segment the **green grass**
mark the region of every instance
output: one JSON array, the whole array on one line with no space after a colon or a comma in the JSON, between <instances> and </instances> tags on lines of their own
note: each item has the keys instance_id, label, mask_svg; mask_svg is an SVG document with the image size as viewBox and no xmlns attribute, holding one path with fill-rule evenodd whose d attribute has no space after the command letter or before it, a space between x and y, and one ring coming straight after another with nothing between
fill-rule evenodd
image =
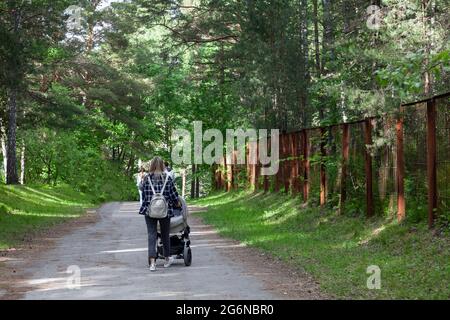
<instances>
[{"instance_id":1,"label":"green grass","mask_svg":"<svg viewBox=\"0 0 450 320\"><path fill-rule=\"evenodd\" d=\"M324 213L312 208L300 208L300 200L280 194L261 195L241 192L215 194L207 198L197 200L195 204L210 207L206 213L199 213L207 223L216 226L221 234L241 241L264 250L292 265L303 268L317 279L324 291L338 298L363 299L450 299L450 240L448 235L434 236L424 224L398 224L392 219L377 217L368 221L362 217L340 216L330 210ZM381 270L381 290L367 290L367 268L371 265L378 265Z\"/></svg>"},{"instance_id":2,"label":"green grass","mask_svg":"<svg viewBox=\"0 0 450 320\"><path fill-rule=\"evenodd\" d=\"M87 208L95 206L94 202L96 202L94 198L85 194L75 191L67 185L61 185L56 187L42 186L10 186L0 185L0 250L8 249L17 245L28 235L62 222L79 217L85 212Z\"/></svg>"}]
</instances>

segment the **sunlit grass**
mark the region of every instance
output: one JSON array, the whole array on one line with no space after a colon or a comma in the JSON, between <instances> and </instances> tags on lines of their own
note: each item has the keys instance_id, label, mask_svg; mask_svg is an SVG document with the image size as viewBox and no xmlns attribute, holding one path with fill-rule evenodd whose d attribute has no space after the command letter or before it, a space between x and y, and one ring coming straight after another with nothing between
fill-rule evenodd
<instances>
[{"instance_id":1,"label":"sunlit grass","mask_svg":"<svg viewBox=\"0 0 450 320\"><path fill-rule=\"evenodd\" d=\"M207 205L210 209L204 213L200 213L208 223L215 225L221 234L237 239L246 244L260 248L297 267L306 269L318 279L323 290L337 297L359 299L369 298L378 299L389 298L400 299L450 299L450 240L447 235L435 236L427 228L426 224L398 224L395 220L380 217L367 220L363 217L340 216L334 211L321 212L316 208L301 208L300 200L280 194L256 194L244 191L228 194L222 193L197 201L197 205ZM366 284L368 275L366 271L369 265L378 265L381 269L382 286L380 290L368 290Z\"/></svg>"},{"instance_id":2,"label":"sunlit grass","mask_svg":"<svg viewBox=\"0 0 450 320\"><path fill-rule=\"evenodd\" d=\"M38 231L69 219L73 219L82 215L88 207L92 207L94 201L90 196L74 191L68 186L63 185L58 187L40 186L6 186L2 185L0 188L0 250L10 248L18 244L24 239Z\"/></svg>"}]
</instances>

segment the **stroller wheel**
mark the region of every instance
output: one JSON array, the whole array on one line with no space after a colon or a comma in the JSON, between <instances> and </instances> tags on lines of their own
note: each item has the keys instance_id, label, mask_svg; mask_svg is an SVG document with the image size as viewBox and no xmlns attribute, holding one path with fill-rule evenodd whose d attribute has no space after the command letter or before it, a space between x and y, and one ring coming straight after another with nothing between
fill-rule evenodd
<instances>
[{"instance_id":1,"label":"stroller wheel","mask_svg":"<svg viewBox=\"0 0 450 320\"><path fill-rule=\"evenodd\" d=\"M184 259L185 266L190 266L192 262L192 255L191 248L186 246L184 249L183 257Z\"/></svg>"}]
</instances>

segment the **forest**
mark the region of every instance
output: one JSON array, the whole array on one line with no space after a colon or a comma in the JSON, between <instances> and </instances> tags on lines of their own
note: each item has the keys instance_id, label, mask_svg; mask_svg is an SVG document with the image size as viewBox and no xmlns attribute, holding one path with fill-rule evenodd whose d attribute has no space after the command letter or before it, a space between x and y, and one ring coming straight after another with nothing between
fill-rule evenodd
<instances>
[{"instance_id":1,"label":"forest","mask_svg":"<svg viewBox=\"0 0 450 320\"><path fill-rule=\"evenodd\" d=\"M285 131L362 119L367 116L378 116L397 109L401 103L447 91L449 80L448 4L444 1L335 1L138 1L80 1L76 5L71 1L33 1L2 1L0 8L1 34L0 116L4 183L41 183L54 185L66 183L83 192L88 191L107 197L106 181L120 191L120 197L133 197L132 178L139 160L145 160L158 153L169 159L172 144L171 135L175 128L191 128L193 120L202 121L204 128L226 129L236 127L275 128ZM199 179L203 195L210 190L210 168L199 166L189 178ZM367 10L371 4L380 10Z\"/></svg>"}]
</instances>

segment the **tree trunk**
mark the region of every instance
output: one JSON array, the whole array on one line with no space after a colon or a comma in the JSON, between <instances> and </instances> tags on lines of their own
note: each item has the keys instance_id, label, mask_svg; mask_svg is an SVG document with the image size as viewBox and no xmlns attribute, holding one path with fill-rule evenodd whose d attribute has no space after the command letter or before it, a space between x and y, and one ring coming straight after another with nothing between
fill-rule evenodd
<instances>
[{"instance_id":1,"label":"tree trunk","mask_svg":"<svg viewBox=\"0 0 450 320\"><path fill-rule=\"evenodd\" d=\"M213 163L210 168L211 170L211 189L215 191L217 191L218 187L217 170L217 164ZM249 170L246 171L249 172Z\"/></svg>"},{"instance_id":2,"label":"tree trunk","mask_svg":"<svg viewBox=\"0 0 450 320\"><path fill-rule=\"evenodd\" d=\"M129 160L128 162L126 171L127 175L131 177L133 172L132 171L135 165L135 156L131 151Z\"/></svg>"},{"instance_id":3,"label":"tree trunk","mask_svg":"<svg viewBox=\"0 0 450 320\"><path fill-rule=\"evenodd\" d=\"M123 164L125 161L126 155L127 153L125 149L125 147L123 147L123 149L121 161ZM131 157L131 152L130 155Z\"/></svg>"},{"instance_id":4,"label":"tree trunk","mask_svg":"<svg viewBox=\"0 0 450 320\"><path fill-rule=\"evenodd\" d=\"M7 172L7 156L8 158L7 151L6 138L2 127L1 134L1 138L0 136L1 142L2 153L3 159L3 167L5 178L6 180Z\"/></svg>"},{"instance_id":5,"label":"tree trunk","mask_svg":"<svg viewBox=\"0 0 450 320\"><path fill-rule=\"evenodd\" d=\"M322 0L323 12L323 53L322 57L321 70L322 74L326 74L331 70L324 70L329 67L327 62L334 61L334 52L333 47L334 37L333 20L332 16L333 8L331 0Z\"/></svg>"},{"instance_id":6,"label":"tree trunk","mask_svg":"<svg viewBox=\"0 0 450 320\"><path fill-rule=\"evenodd\" d=\"M308 123L307 114L308 116L307 107L308 102L307 100L308 94L308 90L310 78L309 69L309 54L308 31L308 9L307 0L299 0L300 22L300 28L299 32L300 38L300 43L299 45L301 54L299 83L300 85L300 113L302 116L302 126L307 127Z\"/></svg>"},{"instance_id":7,"label":"tree trunk","mask_svg":"<svg viewBox=\"0 0 450 320\"><path fill-rule=\"evenodd\" d=\"M88 19L87 35L86 42L86 53L90 54L94 46L95 26L95 20L94 12L95 12L102 1L100 0L91 0L90 3L92 10L91 14Z\"/></svg>"},{"instance_id":8,"label":"tree trunk","mask_svg":"<svg viewBox=\"0 0 450 320\"><path fill-rule=\"evenodd\" d=\"M94 43L94 26L93 22L91 23L89 23L88 28L86 44L86 52L89 53L92 51Z\"/></svg>"},{"instance_id":9,"label":"tree trunk","mask_svg":"<svg viewBox=\"0 0 450 320\"><path fill-rule=\"evenodd\" d=\"M315 58L315 66L317 78L321 78L322 74L324 73L324 69L326 56L326 46L325 44L326 40L325 38L326 34L325 30L326 28L325 26L329 23L328 18L328 14L325 14L325 1L327 4L329 0L323 0L322 3L324 13L323 14L323 23L324 29L322 41L322 55L320 54L321 46L320 48L319 31L319 25L318 20L319 22L318 9L318 0L313 0L314 29L314 36ZM324 106L321 104L319 108L319 119L322 121L324 118Z\"/></svg>"},{"instance_id":10,"label":"tree trunk","mask_svg":"<svg viewBox=\"0 0 450 320\"><path fill-rule=\"evenodd\" d=\"M7 116L8 120L7 133L7 163L6 184L18 184L19 180L18 177L17 166L16 143L17 115L17 104L19 85L23 79L23 73L21 72L19 64L21 60L17 59L17 61L10 61L10 66L14 80L6 91L8 100L7 105ZM11 19L13 22L13 31L18 39L16 45L20 43L19 32L21 25L22 13L20 8L12 11ZM22 50L19 44L17 49Z\"/></svg>"},{"instance_id":11,"label":"tree trunk","mask_svg":"<svg viewBox=\"0 0 450 320\"><path fill-rule=\"evenodd\" d=\"M423 63L423 71L424 93L427 97L431 92L431 75L428 70L429 59L431 48L430 38L429 33L430 27L429 29L430 11L430 0L422 0L423 28L423 34L425 43L424 47L424 51L425 57Z\"/></svg>"},{"instance_id":12,"label":"tree trunk","mask_svg":"<svg viewBox=\"0 0 450 320\"><path fill-rule=\"evenodd\" d=\"M21 158L21 169L20 180L20 184L23 185L25 184L25 150L26 150L25 146L25 142L22 138Z\"/></svg>"},{"instance_id":13,"label":"tree trunk","mask_svg":"<svg viewBox=\"0 0 450 320\"><path fill-rule=\"evenodd\" d=\"M18 184L19 181L17 171L16 143L17 113L17 98L18 88L13 88L8 91L8 119L7 142L7 165L6 184Z\"/></svg>"},{"instance_id":14,"label":"tree trunk","mask_svg":"<svg viewBox=\"0 0 450 320\"><path fill-rule=\"evenodd\" d=\"M196 177L195 179L196 173L196 165L194 164L192 164L192 170L191 187L191 198L194 199L196 194L195 187L196 189Z\"/></svg>"},{"instance_id":15,"label":"tree trunk","mask_svg":"<svg viewBox=\"0 0 450 320\"><path fill-rule=\"evenodd\" d=\"M319 77L321 73L321 69L320 50L319 34L318 19L318 0L313 0L314 30L314 38L315 58L315 65L317 76Z\"/></svg>"},{"instance_id":16,"label":"tree trunk","mask_svg":"<svg viewBox=\"0 0 450 320\"><path fill-rule=\"evenodd\" d=\"M182 169L181 176L182 174L182 195L183 199L185 197L186 189L186 169Z\"/></svg>"},{"instance_id":17,"label":"tree trunk","mask_svg":"<svg viewBox=\"0 0 450 320\"><path fill-rule=\"evenodd\" d=\"M120 162L122 158L124 152L124 148L121 148L119 145L118 147L118 151L117 162Z\"/></svg>"},{"instance_id":18,"label":"tree trunk","mask_svg":"<svg viewBox=\"0 0 450 320\"><path fill-rule=\"evenodd\" d=\"M50 160L47 166L47 184L49 185L51 184L52 176L51 162Z\"/></svg>"},{"instance_id":19,"label":"tree trunk","mask_svg":"<svg viewBox=\"0 0 450 320\"><path fill-rule=\"evenodd\" d=\"M5 132L6 132L5 128L3 125L3 121L4 120L0 119L0 141L2 146L3 166L3 172L5 176L5 180L6 178L6 174L8 167L8 154L6 146L6 136Z\"/></svg>"},{"instance_id":20,"label":"tree trunk","mask_svg":"<svg viewBox=\"0 0 450 320\"><path fill-rule=\"evenodd\" d=\"M200 187L199 180L198 171L198 167L196 167L196 171L197 175L195 179L195 198L199 198L199 191Z\"/></svg>"},{"instance_id":21,"label":"tree trunk","mask_svg":"<svg viewBox=\"0 0 450 320\"><path fill-rule=\"evenodd\" d=\"M343 20L343 30L344 34L350 32L350 19L349 15L351 10L351 5L350 1L343 1L341 7L342 11L341 15Z\"/></svg>"}]
</instances>

